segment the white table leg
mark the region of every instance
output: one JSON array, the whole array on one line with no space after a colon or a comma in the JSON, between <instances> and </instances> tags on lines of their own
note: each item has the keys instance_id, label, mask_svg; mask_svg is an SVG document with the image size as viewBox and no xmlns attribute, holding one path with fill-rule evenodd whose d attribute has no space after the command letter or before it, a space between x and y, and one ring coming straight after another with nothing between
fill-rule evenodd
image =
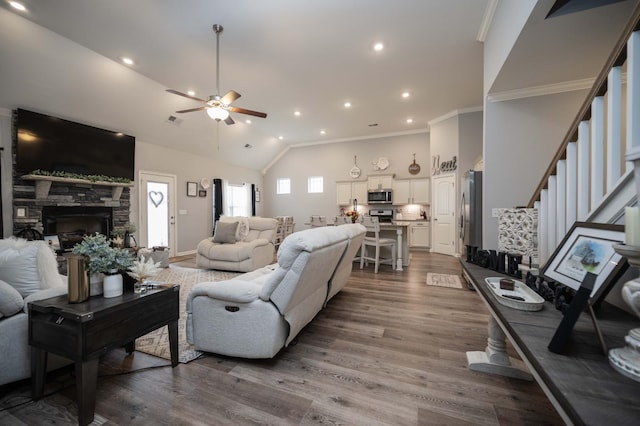
<instances>
[{"instance_id":1,"label":"white table leg","mask_svg":"<svg viewBox=\"0 0 640 426\"><path fill-rule=\"evenodd\" d=\"M403 252L403 240L402 233L403 227L399 226L396 230L397 234L397 252L396 267L395 269L399 271L403 271L403 260L402 256Z\"/></svg>"},{"instance_id":2,"label":"white table leg","mask_svg":"<svg viewBox=\"0 0 640 426\"><path fill-rule=\"evenodd\" d=\"M489 320L488 331L487 347L485 351L473 351L467 352L468 368L474 371L500 375L530 381L534 379L522 361L514 358L510 358L506 351L506 338L504 333L495 318L492 315Z\"/></svg>"}]
</instances>

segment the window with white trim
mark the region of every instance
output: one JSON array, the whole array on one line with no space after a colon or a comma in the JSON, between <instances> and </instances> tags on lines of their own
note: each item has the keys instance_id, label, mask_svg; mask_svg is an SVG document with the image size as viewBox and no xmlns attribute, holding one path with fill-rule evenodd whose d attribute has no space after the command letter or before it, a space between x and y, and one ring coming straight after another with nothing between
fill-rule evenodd
<instances>
[{"instance_id":1,"label":"window with white trim","mask_svg":"<svg viewBox=\"0 0 640 426\"><path fill-rule=\"evenodd\" d=\"M311 176L309 177L308 178L308 193L322 193L323 191L323 177L321 176Z\"/></svg>"},{"instance_id":2,"label":"window with white trim","mask_svg":"<svg viewBox=\"0 0 640 426\"><path fill-rule=\"evenodd\" d=\"M290 178L277 178L276 187L276 193L279 194L290 194L291 192L291 183Z\"/></svg>"},{"instance_id":3,"label":"window with white trim","mask_svg":"<svg viewBox=\"0 0 640 426\"><path fill-rule=\"evenodd\" d=\"M226 214L229 216L250 216L250 204L249 193L247 184L235 184L229 183L227 187L226 210Z\"/></svg>"}]
</instances>

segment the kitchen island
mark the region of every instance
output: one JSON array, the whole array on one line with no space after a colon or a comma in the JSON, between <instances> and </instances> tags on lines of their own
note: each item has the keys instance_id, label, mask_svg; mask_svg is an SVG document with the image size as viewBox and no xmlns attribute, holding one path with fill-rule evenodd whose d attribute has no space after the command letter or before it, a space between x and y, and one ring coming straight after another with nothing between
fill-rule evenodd
<instances>
[{"instance_id":1,"label":"kitchen island","mask_svg":"<svg viewBox=\"0 0 640 426\"><path fill-rule=\"evenodd\" d=\"M397 256L395 270L402 271L404 266L409 266L409 248L408 235L409 223L401 221L394 221L390 223L380 222L380 238L397 238Z\"/></svg>"}]
</instances>

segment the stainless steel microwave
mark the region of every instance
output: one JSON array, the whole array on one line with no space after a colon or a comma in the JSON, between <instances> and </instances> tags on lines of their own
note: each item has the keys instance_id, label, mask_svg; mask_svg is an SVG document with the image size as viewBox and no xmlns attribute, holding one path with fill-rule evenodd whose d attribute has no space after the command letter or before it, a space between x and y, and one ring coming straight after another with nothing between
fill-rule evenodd
<instances>
[{"instance_id":1,"label":"stainless steel microwave","mask_svg":"<svg viewBox=\"0 0 640 426\"><path fill-rule=\"evenodd\" d=\"M392 204L393 201L392 196L392 189L380 189L378 190L368 190L367 197L367 204Z\"/></svg>"}]
</instances>

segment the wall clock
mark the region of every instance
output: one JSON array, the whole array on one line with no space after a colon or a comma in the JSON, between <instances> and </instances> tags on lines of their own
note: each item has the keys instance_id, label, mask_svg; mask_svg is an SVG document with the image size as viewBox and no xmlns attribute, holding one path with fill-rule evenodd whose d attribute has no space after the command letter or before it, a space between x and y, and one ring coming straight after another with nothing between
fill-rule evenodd
<instances>
[{"instance_id":1,"label":"wall clock","mask_svg":"<svg viewBox=\"0 0 640 426\"><path fill-rule=\"evenodd\" d=\"M354 165L350 170L350 176L354 179L358 178L360 176L361 172L360 168L357 165L357 158L358 157L354 156Z\"/></svg>"}]
</instances>

